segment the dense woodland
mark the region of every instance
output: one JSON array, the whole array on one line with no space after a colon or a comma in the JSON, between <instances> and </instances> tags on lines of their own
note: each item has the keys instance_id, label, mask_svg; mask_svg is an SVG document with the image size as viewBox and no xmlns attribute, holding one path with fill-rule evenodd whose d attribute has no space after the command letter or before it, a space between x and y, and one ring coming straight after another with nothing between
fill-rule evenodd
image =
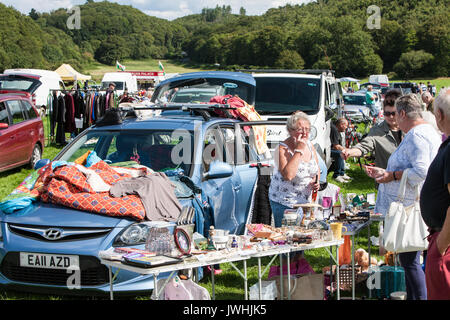
<instances>
[{"instance_id":1,"label":"dense woodland","mask_svg":"<svg viewBox=\"0 0 450 320\"><path fill-rule=\"evenodd\" d=\"M267 68L332 68L340 75L362 77L376 73L388 73L402 78L450 76L450 7L447 0L399 0L395 1L369 0L321 0L302 5L289 5L271 9L259 16L247 16L244 7L239 9L239 14L233 14L230 6L204 8L200 14L187 16L171 21L150 16L135 8L108 2L95 2L89 0L81 7L81 28L70 30L66 25L70 15L65 8L42 14L33 10L25 16L13 8L0 4L0 70L13 67L56 68L62 63L69 63L80 70L94 60L111 65L117 60L153 58L158 59L188 59L194 63L217 65L227 70L252 67ZM376 4L381 10L380 29L368 29L366 22L374 17L366 8Z\"/></svg>"}]
</instances>

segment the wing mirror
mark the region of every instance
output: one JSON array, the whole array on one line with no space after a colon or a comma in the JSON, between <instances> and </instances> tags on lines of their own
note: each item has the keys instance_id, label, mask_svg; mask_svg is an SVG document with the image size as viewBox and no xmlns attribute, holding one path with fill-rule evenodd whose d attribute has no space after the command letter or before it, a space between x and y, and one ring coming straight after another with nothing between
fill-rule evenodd
<instances>
[{"instance_id":1,"label":"wing mirror","mask_svg":"<svg viewBox=\"0 0 450 320\"><path fill-rule=\"evenodd\" d=\"M206 173L204 175L204 179L209 179L224 178L229 177L233 174L233 170L232 166L227 163L219 161L212 161L210 165L210 170Z\"/></svg>"},{"instance_id":2,"label":"wing mirror","mask_svg":"<svg viewBox=\"0 0 450 320\"><path fill-rule=\"evenodd\" d=\"M10 126L6 123L0 123L0 130L2 129L6 129Z\"/></svg>"}]
</instances>

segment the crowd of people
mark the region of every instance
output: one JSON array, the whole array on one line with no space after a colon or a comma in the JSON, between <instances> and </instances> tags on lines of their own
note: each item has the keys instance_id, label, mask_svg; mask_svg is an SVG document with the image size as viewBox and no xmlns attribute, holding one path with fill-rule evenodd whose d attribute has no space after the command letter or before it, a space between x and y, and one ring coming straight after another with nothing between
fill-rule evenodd
<instances>
[{"instance_id":1,"label":"crowd of people","mask_svg":"<svg viewBox=\"0 0 450 320\"><path fill-rule=\"evenodd\" d=\"M365 166L366 174L374 180L378 193L375 208L375 212L386 216L391 203L396 201L403 174L407 179L405 196L402 201L406 207L418 200L414 190L419 190L421 214L429 232L428 239L429 243L428 250L398 253L398 258L405 272L407 298L415 300L436 299L450 299L450 132L450 87L442 89L436 98L429 91L402 95L401 90L391 89L386 92L383 104L384 121L373 126L367 136L356 145L350 148L345 148L345 131L349 122L344 118L338 119L331 129L331 138L333 163L328 172L333 171L333 179L341 183L346 183L352 180L345 172L345 161L351 157L360 157L370 153L375 156L375 166ZM303 112L295 112L287 121L288 138L280 144L276 152L276 166L270 186L269 197L276 226L280 226L284 210L292 208L294 204L311 202L311 194L319 189L320 170L316 151L308 139L310 128L308 117ZM434 124L423 115L429 112L433 117ZM425 272L419 260L422 254L425 260Z\"/></svg>"}]
</instances>

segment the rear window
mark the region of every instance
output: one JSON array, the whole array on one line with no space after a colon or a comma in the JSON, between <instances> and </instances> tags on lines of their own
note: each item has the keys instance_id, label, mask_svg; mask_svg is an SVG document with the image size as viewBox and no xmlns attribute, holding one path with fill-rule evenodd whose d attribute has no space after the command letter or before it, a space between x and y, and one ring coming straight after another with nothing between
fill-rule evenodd
<instances>
[{"instance_id":1,"label":"rear window","mask_svg":"<svg viewBox=\"0 0 450 320\"><path fill-rule=\"evenodd\" d=\"M24 91L32 93L41 83L39 80L30 78L20 78L13 76L1 76L0 79L0 90L15 90Z\"/></svg>"},{"instance_id":2,"label":"rear window","mask_svg":"<svg viewBox=\"0 0 450 320\"><path fill-rule=\"evenodd\" d=\"M365 96L353 95L344 95L344 104L349 105L365 105L366 103Z\"/></svg>"},{"instance_id":3,"label":"rear window","mask_svg":"<svg viewBox=\"0 0 450 320\"><path fill-rule=\"evenodd\" d=\"M256 93L255 106L258 113L263 114L290 114L295 111L300 110L308 114L316 114L319 110L320 88L320 79L292 78L266 77L256 77Z\"/></svg>"}]
</instances>

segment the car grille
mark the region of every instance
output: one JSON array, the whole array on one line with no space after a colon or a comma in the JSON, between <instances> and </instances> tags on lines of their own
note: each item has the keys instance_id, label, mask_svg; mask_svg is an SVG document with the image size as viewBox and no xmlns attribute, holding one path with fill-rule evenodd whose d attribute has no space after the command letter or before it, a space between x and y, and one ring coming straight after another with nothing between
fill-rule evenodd
<instances>
[{"instance_id":1,"label":"car grille","mask_svg":"<svg viewBox=\"0 0 450 320\"><path fill-rule=\"evenodd\" d=\"M21 267L19 262L20 258L19 252L9 252L4 258L1 265L1 271L4 276L13 281L28 283L63 286L67 286L67 281L72 273L62 270L49 269L26 267ZM100 263L99 259L91 256L79 256L80 268L81 286L95 286L102 285L109 282L109 277L108 268Z\"/></svg>"},{"instance_id":2,"label":"car grille","mask_svg":"<svg viewBox=\"0 0 450 320\"><path fill-rule=\"evenodd\" d=\"M85 228L63 227L38 226L26 225L12 224L8 225L10 231L14 233L25 237L42 241L50 241L54 242L84 240L100 237L104 236L112 230L109 228ZM48 231L57 231L58 237L48 237Z\"/></svg>"}]
</instances>

